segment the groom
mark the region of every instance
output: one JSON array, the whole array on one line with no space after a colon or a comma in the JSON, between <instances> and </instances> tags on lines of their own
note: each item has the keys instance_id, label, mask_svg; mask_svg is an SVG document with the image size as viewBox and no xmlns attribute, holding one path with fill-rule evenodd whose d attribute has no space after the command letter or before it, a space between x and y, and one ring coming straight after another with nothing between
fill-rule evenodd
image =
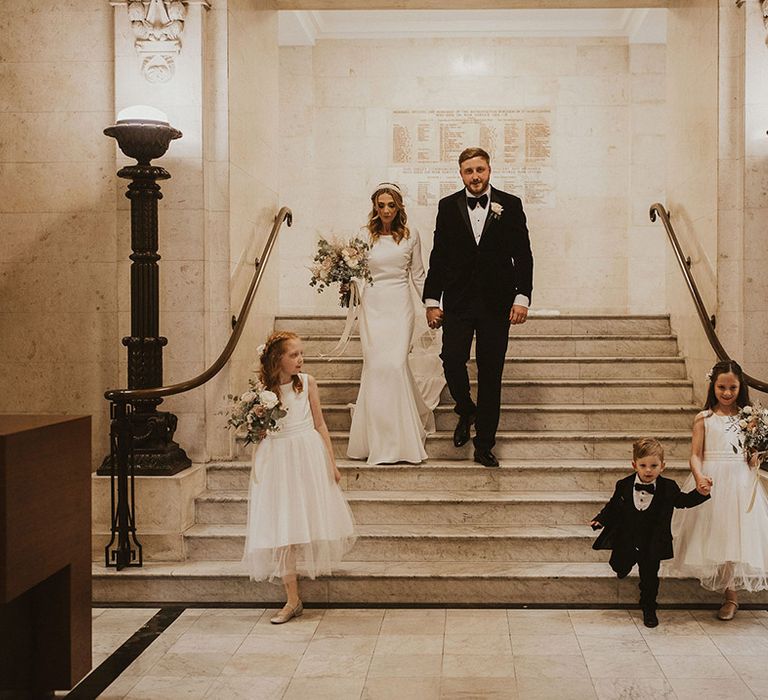
<instances>
[{"instance_id":1,"label":"groom","mask_svg":"<svg viewBox=\"0 0 768 700\"><path fill-rule=\"evenodd\" d=\"M459 172L466 188L444 198L439 203L432 251L423 296L427 311L427 322L431 328L443 327L442 362L447 383L459 418L454 434L454 445L459 448L469 441L471 423L477 423L474 444L474 461L488 467L498 467L499 463L492 451L500 415L501 385L510 324L520 324L526 322L532 289L533 262L525 216L520 198L489 186L491 169L489 153L480 148L467 148L459 155ZM478 373L477 404L471 398L467 367L473 337L476 337L476 358Z\"/></svg>"}]
</instances>

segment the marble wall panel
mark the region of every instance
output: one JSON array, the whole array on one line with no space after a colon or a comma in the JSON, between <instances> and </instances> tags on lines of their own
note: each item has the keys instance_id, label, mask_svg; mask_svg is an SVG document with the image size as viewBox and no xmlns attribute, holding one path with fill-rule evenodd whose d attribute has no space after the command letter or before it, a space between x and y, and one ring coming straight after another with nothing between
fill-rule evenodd
<instances>
[{"instance_id":1,"label":"marble wall panel","mask_svg":"<svg viewBox=\"0 0 768 700\"><path fill-rule=\"evenodd\" d=\"M91 414L94 464L100 462L107 446L108 416L102 392L117 381L116 293L115 276L114 152L101 131L112 119L111 81L113 58L108 41L112 10L102 2L29 3L4 8L0 22L0 122L0 188L3 192L0 213L3 243L0 253L0 328L0 412Z\"/></svg>"},{"instance_id":2,"label":"marble wall panel","mask_svg":"<svg viewBox=\"0 0 768 700\"><path fill-rule=\"evenodd\" d=\"M706 305L714 312L717 299L717 194L719 74L718 69L718 5L698 0L694 2L673 2L668 13L667 67L667 98L669 121L667 156L667 205L683 249L693 260L692 270ZM673 328L678 335L682 352L686 356L697 396L704 395L704 375L714 359L673 255L667 255L666 291L667 305L671 313ZM692 84L696 84L697 90L685 89Z\"/></svg>"},{"instance_id":3,"label":"marble wall panel","mask_svg":"<svg viewBox=\"0 0 768 700\"><path fill-rule=\"evenodd\" d=\"M277 13L249 2L228 3L229 89L230 158L228 175L229 179L230 269L229 292L233 308L239 307L253 272L252 260L261 253L280 203L278 196L280 169L278 143L278 107L279 103L278 74ZM253 352L272 328L277 305L279 271L276 256L266 264L264 276L247 325L229 370L231 391L235 393L247 386L247 379L253 372ZM229 446L225 440L218 439L217 451ZM254 76L258 76L258 90L254 88Z\"/></svg>"}]
</instances>

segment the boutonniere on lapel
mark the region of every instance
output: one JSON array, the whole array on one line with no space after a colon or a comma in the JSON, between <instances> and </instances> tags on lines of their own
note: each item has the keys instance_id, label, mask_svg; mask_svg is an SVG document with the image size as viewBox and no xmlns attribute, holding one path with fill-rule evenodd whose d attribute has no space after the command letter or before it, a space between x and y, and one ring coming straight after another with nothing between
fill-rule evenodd
<instances>
[{"instance_id":1,"label":"boutonniere on lapel","mask_svg":"<svg viewBox=\"0 0 768 700\"><path fill-rule=\"evenodd\" d=\"M490 204L490 217L495 220L500 218L503 212L503 206L499 202L493 201Z\"/></svg>"}]
</instances>

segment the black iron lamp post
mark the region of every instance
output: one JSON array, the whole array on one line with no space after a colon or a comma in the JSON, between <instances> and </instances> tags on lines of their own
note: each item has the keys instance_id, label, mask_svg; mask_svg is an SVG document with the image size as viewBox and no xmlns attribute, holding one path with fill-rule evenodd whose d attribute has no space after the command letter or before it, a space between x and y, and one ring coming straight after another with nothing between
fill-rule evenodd
<instances>
[{"instance_id":1,"label":"black iron lamp post","mask_svg":"<svg viewBox=\"0 0 768 700\"><path fill-rule=\"evenodd\" d=\"M163 197L157 181L170 178L170 174L162 167L150 164L151 160L165 155L171 140L182 137L182 133L169 124L164 114L152 108L134 107L120 113L115 125L103 130L106 135L115 138L124 154L137 160L136 164L123 167L116 175L130 181L126 195L131 202L131 332L122 341L128 350L128 389L156 388L163 386L162 351L168 340L159 335L159 273L157 201ZM173 439L178 419L173 413L156 410L163 398L133 400L129 408L132 435L131 442L135 473L149 476L174 474L190 466L191 462L184 451ZM110 474L113 456L108 456L99 470L99 474Z\"/></svg>"}]
</instances>

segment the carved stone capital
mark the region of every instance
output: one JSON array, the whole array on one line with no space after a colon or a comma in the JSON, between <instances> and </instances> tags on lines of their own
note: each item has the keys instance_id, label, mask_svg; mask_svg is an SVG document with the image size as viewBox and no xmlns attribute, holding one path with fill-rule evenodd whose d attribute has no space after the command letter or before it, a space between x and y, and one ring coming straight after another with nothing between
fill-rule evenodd
<instances>
[{"instance_id":1,"label":"carved stone capital","mask_svg":"<svg viewBox=\"0 0 768 700\"><path fill-rule=\"evenodd\" d=\"M179 0L127 0L128 18L136 38L135 47L142 62L142 72L147 81L153 83L163 83L171 80L175 70L175 57L180 53L182 44L181 40L187 10L186 3Z\"/></svg>"}]
</instances>

